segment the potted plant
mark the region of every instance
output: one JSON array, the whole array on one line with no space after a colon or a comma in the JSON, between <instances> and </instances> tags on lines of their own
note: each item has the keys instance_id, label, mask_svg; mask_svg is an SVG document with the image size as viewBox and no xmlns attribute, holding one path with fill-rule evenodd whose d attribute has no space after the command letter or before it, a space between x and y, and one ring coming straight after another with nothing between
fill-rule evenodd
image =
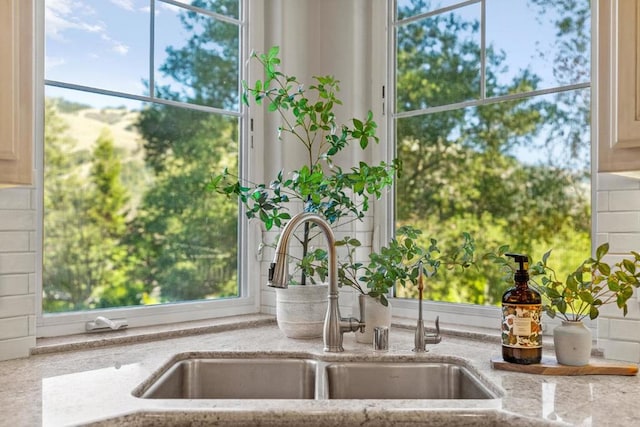
<instances>
[{"instance_id":1,"label":"potted plant","mask_svg":"<svg viewBox=\"0 0 640 427\"><path fill-rule=\"evenodd\" d=\"M334 157L355 142L364 151L371 142L379 142L375 132L377 126L370 111L364 119L352 118L345 124L338 124L334 110L342 103L338 97L339 81L332 76L314 76L314 83L306 88L296 77L280 72L279 47L274 46L265 54L252 53L251 57L262 65L265 77L250 85L243 81L242 103L249 105L252 99L257 106L264 105L268 111L279 115L282 124L278 127L278 137L286 144L295 144L304 148L307 161L288 172L282 170L268 183L246 182L226 170L212 177L206 189L238 199L244 205L247 218L261 220L265 230L284 226L291 217L290 210L296 209L319 214L332 224L342 224L362 219L369 208L370 199L380 198L385 188L390 187L401 166L398 161L370 165L364 162L345 170L335 164ZM326 277L325 250L315 249L310 245L317 234L309 223L305 223L300 240L301 254L297 259L293 284L306 285L322 282ZM322 335L322 324L325 312L319 309L313 332L305 332L303 338ZM279 326L284 329L281 299L287 290L277 290L277 309ZM290 304L292 311L301 313L301 322L310 321L308 308L298 308ZM316 299L326 307L326 290L321 289ZM296 331L284 332L289 336L296 337Z\"/></svg>"},{"instance_id":2,"label":"potted plant","mask_svg":"<svg viewBox=\"0 0 640 427\"><path fill-rule=\"evenodd\" d=\"M640 254L633 251L629 253L630 259L626 258L612 265L603 261L609 250L609 244L605 243L597 247L595 257L586 258L564 281L559 280L554 269L549 265L550 251L546 252L541 259L530 267L531 285L543 296L543 309L551 319L557 316L562 319L562 324L554 329L554 346L558 363L567 365L580 366L588 364L591 352L592 340L591 334L581 321L587 317L595 320L599 315L599 307L615 303L625 317L627 313L627 302L633 294L633 289L640 286ZM498 256L493 260L514 269L507 261ZM500 252L508 251L505 245Z\"/></svg>"},{"instance_id":3,"label":"potted plant","mask_svg":"<svg viewBox=\"0 0 640 427\"><path fill-rule=\"evenodd\" d=\"M422 231L412 226L402 226L397 230L395 238L391 239L388 245L369 255L369 262L366 264L355 261L355 251L360 242L349 237L335 243L339 246L344 246L347 250L346 256L339 262L339 275L340 283L354 288L359 294L364 294L371 298L365 298L365 317L367 325L364 332L357 332L356 337L359 342L371 343L373 339L373 329L377 326L391 326L391 308L387 296L395 285L417 284L421 263L426 276L433 277L441 267L451 269L457 266L466 268L474 264L474 241L468 233L462 233L462 245L446 251L441 252L435 239L430 239L427 248L418 242Z\"/></svg>"}]
</instances>

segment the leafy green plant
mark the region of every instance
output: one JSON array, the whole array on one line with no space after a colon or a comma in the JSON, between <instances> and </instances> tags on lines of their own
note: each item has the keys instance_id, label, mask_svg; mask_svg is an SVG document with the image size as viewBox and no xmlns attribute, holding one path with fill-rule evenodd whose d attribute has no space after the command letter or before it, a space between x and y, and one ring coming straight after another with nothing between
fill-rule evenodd
<instances>
[{"instance_id":1,"label":"leafy green plant","mask_svg":"<svg viewBox=\"0 0 640 427\"><path fill-rule=\"evenodd\" d=\"M340 260L339 278L341 283L352 287L361 293L380 300L385 307L389 304L386 297L391 289L397 284L404 286L408 283L417 283L420 263L422 263L424 271L430 277L435 275L441 267L452 269L456 267L466 268L474 265L474 256L475 246L474 241L468 233L462 233L462 245L442 253L435 239L431 239L428 247L420 246L417 241L423 231L410 226L404 226L397 229L396 237L392 239L387 246L381 248L379 252L370 253L368 265L355 261L355 251L359 244L357 240L348 237L336 243L337 246L343 246L347 248L347 255L344 260ZM366 290L361 284L366 283Z\"/></svg>"},{"instance_id":2,"label":"leafy green plant","mask_svg":"<svg viewBox=\"0 0 640 427\"><path fill-rule=\"evenodd\" d=\"M279 49L276 45L265 54L252 53L252 58L260 63L264 71L264 79L256 80L253 85L243 82L242 102L249 106L251 99L258 105L266 105L268 111L278 114L283 122L278 129L278 137L286 143L298 143L306 149L306 162L288 174L281 170L271 182L258 184L244 181L227 170L213 176L207 185L207 190L231 197L237 197L244 206L247 217L259 219L267 230L284 226L291 217L289 210L294 202L299 202L305 212L318 213L331 223L361 220L369 208L370 198L380 198L384 190L392 185L395 177L401 170L401 164L397 161L372 165L362 162L346 171L334 163L333 157L355 142L364 151L371 142L379 143L375 133L377 126L370 111L364 119L352 118L345 124L337 124L334 109L342 103L338 97L339 81L332 76L314 76L314 83L307 88L295 77L279 71L280 62ZM298 267L303 271L300 284L306 284L306 279L317 274L322 281L326 275L326 267L322 265L327 253L321 250L312 250L309 242L315 237L310 224L306 222L303 237L299 239L302 246L302 258L298 260Z\"/></svg>"},{"instance_id":3,"label":"leafy green plant","mask_svg":"<svg viewBox=\"0 0 640 427\"><path fill-rule=\"evenodd\" d=\"M627 302L633 294L633 288L640 287L640 253L633 251L629 254L631 259L626 258L621 261L611 265L603 261L609 250L609 244L605 243L599 246L596 250L595 258L591 257L586 259L563 281L558 280L556 273L549 263L551 250L545 253L541 260L530 266L531 285L543 296L543 310L552 318L558 316L567 321L579 321L587 317L594 319L600 315L599 308L604 305L615 303L625 316L628 310ZM514 266L501 256L508 251L508 246L504 246L499 249L497 254L488 254L495 262L506 267L511 271L516 270Z\"/></svg>"}]
</instances>

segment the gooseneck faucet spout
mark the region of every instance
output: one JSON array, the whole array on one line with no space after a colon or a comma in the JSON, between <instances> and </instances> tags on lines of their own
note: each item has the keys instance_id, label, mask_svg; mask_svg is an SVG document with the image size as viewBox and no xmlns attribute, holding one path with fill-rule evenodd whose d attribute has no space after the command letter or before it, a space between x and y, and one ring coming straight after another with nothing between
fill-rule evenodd
<instances>
[{"instance_id":1,"label":"gooseneck faucet spout","mask_svg":"<svg viewBox=\"0 0 640 427\"><path fill-rule=\"evenodd\" d=\"M268 286L280 288L288 288L288 277L287 258L290 238L296 228L301 224L308 221L317 225L326 237L328 249L328 269L329 283L327 312L325 318L323 335L325 352L343 352L343 332L364 331L365 324L364 313L364 295L360 295L360 319L350 318L342 318L339 311L338 296L338 282L337 259L335 240L335 236L328 222L319 215L312 213L299 213L292 218L282 230L280 238L277 244L273 262L270 267Z\"/></svg>"},{"instance_id":2,"label":"gooseneck faucet spout","mask_svg":"<svg viewBox=\"0 0 640 427\"><path fill-rule=\"evenodd\" d=\"M422 260L419 262L418 285L419 294L418 309L419 308L417 325L414 338L414 347L413 351L418 352L426 352L426 343L433 344L438 344L441 340L439 324L439 317L436 317L435 322L436 333L426 333L424 325L422 305L424 288L423 277L424 273Z\"/></svg>"}]
</instances>

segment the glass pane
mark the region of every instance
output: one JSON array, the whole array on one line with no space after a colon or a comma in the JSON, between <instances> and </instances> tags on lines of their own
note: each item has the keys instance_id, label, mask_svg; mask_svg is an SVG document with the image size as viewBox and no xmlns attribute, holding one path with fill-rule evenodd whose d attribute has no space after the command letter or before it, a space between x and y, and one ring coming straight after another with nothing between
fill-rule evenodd
<instances>
[{"instance_id":1,"label":"glass pane","mask_svg":"<svg viewBox=\"0 0 640 427\"><path fill-rule=\"evenodd\" d=\"M413 16L437 10L441 8L453 6L464 2L466 0L397 0L397 13L398 19L404 19Z\"/></svg>"},{"instance_id":2,"label":"glass pane","mask_svg":"<svg viewBox=\"0 0 640 427\"><path fill-rule=\"evenodd\" d=\"M155 79L157 97L236 111L239 109L239 30L239 26L217 20L206 15L189 11L181 8L173 7L157 13L155 27L155 62L156 66Z\"/></svg>"},{"instance_id":3,"label":"glass pane","mask_svg":"<svg viewBox=\"0 0 640 427\"><path fill-rule=\"evenodd\" d=\"M564 277L590 254L590 180L589 89L577 91L418 116L397 120L398 154L404 164L404 172L397 184L397 226L412 225L423 230L423 244L428 245L428 238L435 238L443 251L462 243L461 232L468 231L476 240L476 253L479 257L507 243L511 250L528 254L538 261L548 249L553 249L551 261L558 266L558 277ZM464 274L440 269L436 278L428 280L425 298L448 302L497 305L507 286L502 279L504 273L489 263L483 263L479 269L469 269ZM401 288L396 291L399 296L417 297L417 289Z\"/></svg>"},{"instance_id":4,"label":"glass pane","mask_svg":"<svg viewBox=\"0 0 640 427\"><path fill-rule=\"evenodd\" d=\"M149 74L149 0L133 0L126 2L115 2L100 0L88 0L81 2L75 2L73 6L65 2L47 0L45 4L45 48L46 52L45 77L47 79L138 95L145 95L147 91L144 82Z\"/></svg>"},{"instance_id":5,"label":"glass pane","mask_svg":"<svg viewBox=\"0 0 640 427\"><path fill-rule=\"evenodd\" d=\"M452 12L438 15L397 27L397 61L396 76L398 89L396 103L398 112L415 110L478 99L480 95L480 36L479 25L480 9L478 5L472 5Z\"/></svg>"},{"instance_id":6,"label":"glass pane","mask_svg":"<svg viewBox=\"0 0 640 427\"><path fill-rule=\"evenodd\" d=\"M239 19L239 0L176 0L177 2L189 5L234 18ZM163 3L163 0L159 0L158 3L161 6L171 7L173 5Z\"/></svg>"},{"instance_id":7,"label":"glass pane","mask_svg":"<svg viewBox=\"0 0 640 427\"><path fill-rule=\"evenodd\" d=\"M567 2L559 2L555 0L531 0L523 1L501 0L487 1L487 23L486 34L488 50L487 70L489 79L494 78L499 85L506 85L517 80L523 83L505 89L512 93L585 82L590 82L590 0L582 0ZM531 73L535 74L536 80L527 78Z\"/></svg>"},{"instance_id":8,"label":"glass pane","mask_svg":"<svg viewBox=\"0 0 640 427\"><path fill-rule=\"evenodd\" d=\"M238 119L173 107L141 104L126 100L56 88L47 88L45 112L45 155L43 309L46 313L111 307L132 306L237 296L237 203L222 197L213 197L204 192L203 187L212 169L236 168L238 141Z\"/></svg>"}]
</instances>

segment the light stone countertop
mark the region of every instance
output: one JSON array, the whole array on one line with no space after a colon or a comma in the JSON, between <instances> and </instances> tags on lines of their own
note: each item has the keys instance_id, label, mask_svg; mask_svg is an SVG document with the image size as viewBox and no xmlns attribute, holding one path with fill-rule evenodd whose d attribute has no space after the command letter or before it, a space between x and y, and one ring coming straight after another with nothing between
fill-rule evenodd
<instances>
[{"instance_id":1,"label":"light stone countertop","mask_svg":"<svg viewBox=\"0 0 640 427\"><path fill-rule=\"evenodd\" d=\"M79 336L76 340L42 340L35 354L29 358L0 362L0 407L5 408L0 419L1 426L115 425L132 426L165 425L288 425L323 426L346 425L394 425L488 426L497 425L526 426L551 425L603 426L635 426L640 418L640 380L638 376L594 376L566 377L533 375L492 370L490 360L500 355L499 343L494 337L471 334L464 336L444 334L442 342L423 354L412 353L414 333L408 326L415 322L396 321L390 331L390 352L376 353L367 345L357 343L353 334L344 334L345 353L324 354L322 340L296 340L285 338L269 315L252 315L202 322L190 329L177 331L157 330L164 339L152 340L155 335L141 335L132 330L106 335ZM205 399L197 400L142 399L132 395L132 391L147 380L177 353L197 352L208 355L254 356L265 351L272 355L296 355L328 361L383 360L457 361L479 375L502 397L488 400L450 401L418 400L242 400Z\"/></svg>"}]
</instances>

